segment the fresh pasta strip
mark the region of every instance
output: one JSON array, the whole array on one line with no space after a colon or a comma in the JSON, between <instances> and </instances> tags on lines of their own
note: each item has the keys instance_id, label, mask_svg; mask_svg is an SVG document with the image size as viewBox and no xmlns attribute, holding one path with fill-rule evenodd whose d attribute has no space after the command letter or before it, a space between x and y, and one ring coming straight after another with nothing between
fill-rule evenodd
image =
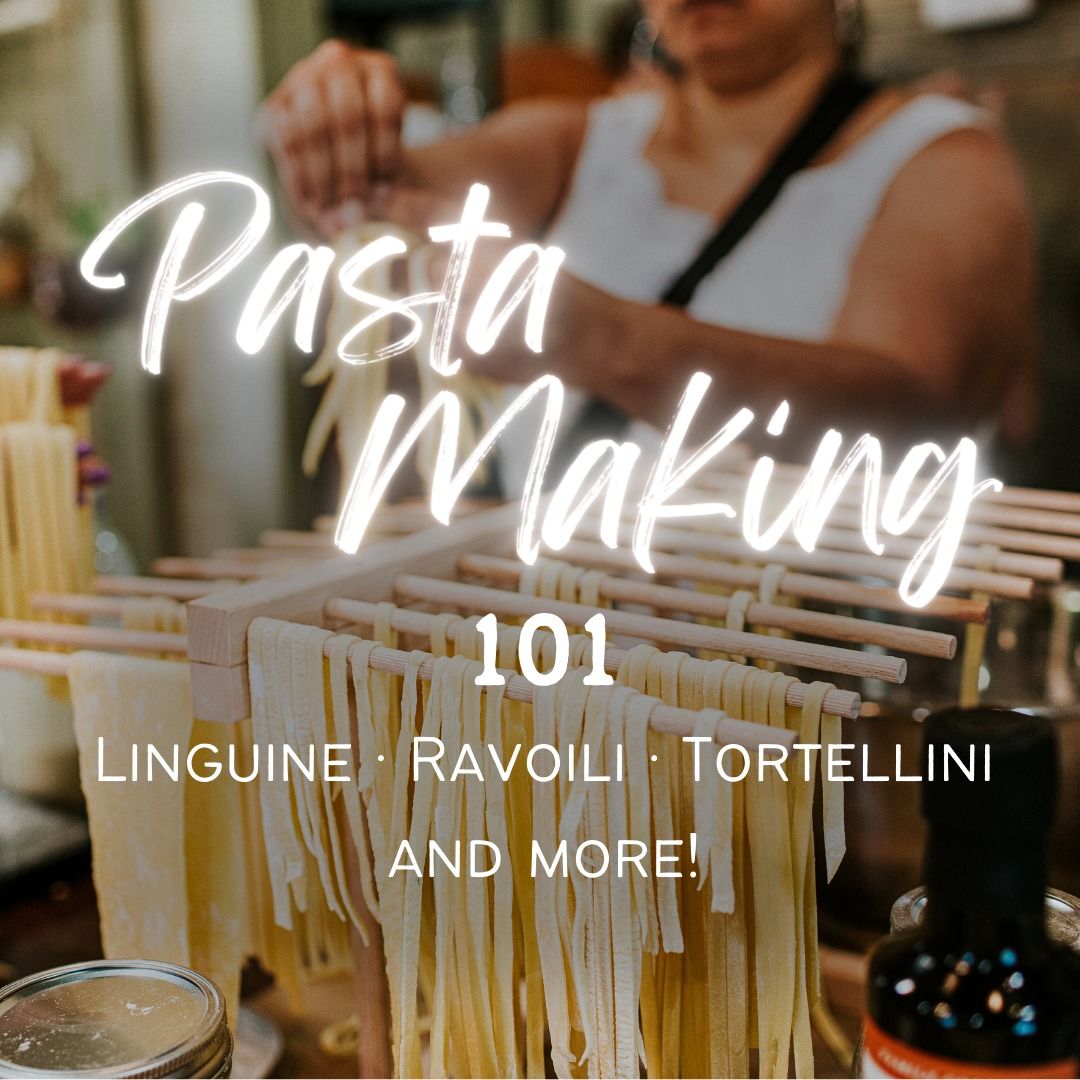
<instances>
[{"instance_id":1,"label":"fresh pasta strip","mask_svg":"<svg viewBox=\"0 0 1080 1080\"><path fill-rule=\"evenodd\" d=\"M754 594L748 590L738 590L731 595L725 622L726 629L742 632L745 628L747 610L755 599ZM736 663L746 663L746 657L732 655L731 660Z\"/></svg>"},{"instance_id":2,"label":"fresh pasta strip","mask_svg":"<svg viewBox=\"0 0 1080 1080\"><path fill-rule=\"evenodd\" d=\"M815 1003L817 981L816 918L812 813L814 784L801 775L794 780L796 786L792 812L792 869L795 891L796 933L797 937L794 1029L793 1034L795 1073L800 1076L813 1073L813 1057L810 1011ZM805 744L817 743L819 737L824 699L831 686L821 681L808 687L799 722L799 741ZM787 684L779 679L773 689L770 714L785 715L784 696ZM811 761L810 776L814 775Z\"/></svg>"},{"instance_id":3,"label":"fresh pasta strip","mask_svg":"<svg viewBox=\"0 0 1080 1080\"><path fill-rule=\"evenodd\" d=\"M312 752L315 746L313 712L324 707L323 657L322 650L331 633L312 627L289 627L298 637L298 647L292 647L287 635L278 636L279 658L283 666L291 658L294 694L294 709L282 709L287 745L297 750L302 761L313 760ZM313 857L324 896L331 911L341 919L346 917L332 871L319 782L304 776L298 768L291 780L297 814L307 851Z\"/></svg>"},{"instance_id":4,"label":"fresh pasta strip","mask_svg":"<svg viewBox=\"0 0 1080 1080\"><path fill-rule=\"evenodd\" d=\"M670 839L675 837L670 788L672 740L668 737L651 731L648 737L649 754L655 754L657 759L650 775L651 787L651 806L655 835ZM675 879L666 877L659 880L656 887L656 902L658 922L664 950L668 953L681 952L683 946ZM659 664L659 651L650 646L640 645L628 651L617 675L617 680L635 690L655 697L649 678L650 665L655 661Z\"/></svg>"},{"instance_id":5,"label":"fresh pasta strip","mask_svg":"<svg viewBox=\"0 0 1080 1080\"><path fill-rule=\"evenodd\" d=\"M478 1013L475 1027L481 1072L494 1073L498 1070L491 987L492 953L490 913L492 900L489 879L471 875L464 876L459 881L459 890L464 890L465 925L458 928L466 938L467 969L474 1005ZM471 839L488 839L486 805L488 789L481 770L481 776L465 776L457 783L464 786L465 811L462 818L461 837L463 850ZM483 740L482 693L475 680L483 667L477 660L466 660L462 698L463 740L479 752Z\"/></svg>"},{"instance_id":6,"label":"fresh pasta strip","mask_svg":"<svg viewBox=\"0 0 1080 1080\"><path fill-rule=\"evenodd\" d=\"M167 597L136 597L125 598L121 618L121 625L126 629L176 633L187 633L186 605Z\"/></svg>"},{"instance_id":7,"label":"fresh pasta strip","mask_svg":"<svg viewBox=\"0 0 1080 1080\"><path fill-rule=\"evenodd\" d=\"M526 772L515 770L508 783L508 810L510 859L519 911L532 912L535 902L534 880L529 872L532 834L531 805L531 781ZM522 926L522 954L526 999L525 1022L525 1071L528 1076L543 1075L544 1067L543 984L536 937ZM531 709L523 703L504 701L504 741L508 753L516 743L524 755L532 745ZM511 669L517 668L519 628L507 627L499 632L497 659L499 666ZM534 638L534 654L540 647L539 639Z\"/></svg>"},{"instance_id":8,"label":"fresh pasta strip","mask_svg":"<svg viewBox=\"0 0 1080 1080\"><path fill-rule=\"evenodd\" d=\"M843 859L846 849L846 841L844 821L844 796L843 781L829 776L828 762L830 757L829 747L843 742L841 717L823 713L820 724L820 741L822 748L820 759L820 770L822 793L823 838L824 842L827 880L831 881Z\"/></svg>"},{"instance_id":9,"label":"fresh pasta strip","mask_svg":"<svg viewBox=\"0 0 1080 1080\"><path fill-rule=\"evenodd\" d=\"M572 1077L571 1027L569 997L566 975L569 960L559 929L557 888L555 878L542 874L535 879L535 910L536 932L544 984L545 1006L551 1045L551 1060L556 1075L561 1080ZM557 784L533 784L533 822L534 838L548 858L554 857L557 834ZM556 716L558 692L557 686L535 688L533 706L534 736L537 742L557 746Z\"/></svg>"},{"instance_id":10,"label":"fresh pasta strip","mask_svg":"<svg viewBox=\"0 0 1080 1080\"><path fill-rule=\"evenodd\" d=\"M306 907L306 889L304 885L305 860L294 823L290 794L285 784L269 784L260 773L259 788L262 831L272 896L274 922L287 931L293 928L291 893L296 890L293 894L301 911ZM248 632L249 683L252 709L252 746L265 758L270 746L283 744L284 732L280 725L280 703L282 696L278 675L276 641L281 624L273 620L260 618L253 621Z\"/></svg>"},{"instance_id":11,"label":"fresh pasta strip","mask_svg":"<svg viewBox=\"0 0 1080 1080\"><path fill-rule=\"evenodd\" d=\"M0 425L26 421L49 424L70 422L77 416L85 412L85 408L66 410L62 403L59 370L63 355L58 349L33 349L4 347L0 349Z\"/></svg>"},{"instance_id":12,"label":"fresh pasta strip","mask_svg":"<svg viewBox=\"0 0 1080 1080\"><path fill-rule=\"evenodd\" d=\"M350 774L347 783L338 785L335 793L341 800L356 856L362 895L368 911L377 918L379 903L376 894L369 850L370 846L360 796L355 765L350 765ZM328 648L330 701L331 741L341 745L353 745L349 699L348 655L356 639L349 635L337 634L331 638ZM368 944L366 931L361 923L357 927L364 945Z\"/></svg>"},{"instance_id":13,"label":"fresh pasta strip","mask_svg":"<svg viewBox=\"0 0 1080 1080\"><path fill-rule=\"evenodd\" d=\"M624 875L608 873L607 878L610 895L610 929L615 1037L615 1074L621 1077L636 1077L638 1073L639 1047L641 1042L638 1017L639 1013L641 938L635 926L631 883ZM626 786L620 782L607 784L607 825L606 834L608 849L618 854L621 844L629 839L630 828ZM623 686L612 689L604 688L607 707L607 726L605 737L609 746L618 747L626 745L625 716L631 691Z\"/></svg>"},{"instance_id":14,"label":"fresh pasta strip","mask_svg":"<svg viewBox=\"0 0 1080 1080\"><path fill-rule=\"evenodd\" d=\"M99 737L115 748L151 741L161 747L190 744L192 718L186 664L93 653L75 653L71 659L70 674L82 784L87 803L103 945L107 955L154 958L187 965L190 957L186 887L184 785L160 779L156 782L123 785L99 782L96 770Z\"/></svg>"},{"instance_id":15,"label":"fresh pasta strip","mask_svg":"<svg viewBox=\"0 0 1080 1080\"><path fill-rule=\"evenodd\" d=\"M573 889L565 888L558 890L556 899L559 929L572 986L571 1023L582 1033L583 1043L579 1055L579 1062L591 1058L595 1044L595 1010L587 1007L589 997L583 938L584 928L578 917L578 898ZM581 746L588 689L580 672L569 672L559 685L557 725L557 746L562 747ZM571 790L568 763L563 763L560 771L558 797L561 816L558 826L558 835L562 835L563 822Z\"/></svg>"},{"instance_id":16,"label":"fresh pasta strip","mask_svg":"<svg viewBox=\"0 0 1080 1080\"><path fill-rule=\"evenodd\" d=\"M454 910L452 904L454 888L453 877L445 873L437 873L434 878L435 910L435 984L432 1005L432 1024L430 1040L431 1074L436 1077L448 1075L449 1038L448 1017L450 998L449 977L454 958ZM432 682L432 696L439 694L442 720L441 736L448 760L456 760L461 740L461 698L466 661L462 658L450 658ZM444 851L450 851L460 828L460 805L456 784L441 782L436 793L433 824L433 838Z\"/></svg>"},{"instance_id":17,"label":"fresh pasta strip","mask_svg":"<svg viewBox=\"0 0 1080 1080\"><path fill-rule=\"evenodd\" d=\"M965 626L961 660L961 669L959 703L962 708L972 708L979 704L981 688L980 679L989 626L988 622L981 623L969 623ZM975 568L985 571L992 571L1000 549L996 545L982 544ZM987 601L989 597L988 593L976 592L971 597L976 600Z\"/></svg>"},{"instance_id":18,"label":"fresh pasta strip","mask_svg":"<svg viewBox=\"0 0 1080 1080\"><path fill-rule=\"evenodd\" d=\"M795 921L787 795L786 787L773 769L765 769L755 782L747 786L747 820L754 888L755 940L760 950L756 966L758 1021L759 1071L763 1077L787 1075L795 991ZM749 715L759 723L769 723L769 683L776 676L753 669L744 685L744 704L749 703Z\"/></svg>"},{"instance_id":19,"label":"fresh pasta strip","mask_svg":"<svg viewBox=\"0 0 1080 1080\"><path fill-rule=\"evenodd\" d=\"M400 1039L395 1062L398 1076L419 1076L421 1072L420 1045L416 1011L421 941L421 918L424 882L409 874L405 881L402 928L401 964L401 981L398 987L391 987L392 995L396 993L401 1015ZM415 787L408 841L412 851L422 858L421 867L425 866L428 839L431 834L433 812L435 804L435 781L430 771L423 771ZM448 677L449 658L438 658L433 669L429 696L424 704L422 737L441 737L444 701L441 682Z\"/></svg>"}]
</instances>

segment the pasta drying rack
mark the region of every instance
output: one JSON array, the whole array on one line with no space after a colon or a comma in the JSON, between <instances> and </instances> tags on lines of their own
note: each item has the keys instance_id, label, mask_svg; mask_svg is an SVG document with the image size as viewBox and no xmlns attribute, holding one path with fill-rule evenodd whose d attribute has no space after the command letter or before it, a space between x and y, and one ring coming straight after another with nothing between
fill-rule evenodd
<instances>
[{"instance_id":1,"label":"pasta drying rack","mask_svg":"<svg viewBox=\"0 0 1080 1080\"><path fill-rule=\"evenodd\" d=\"M944 592L917 612L904 605L894 586L913 541L896 543L885 560L855 553L858 537L855 508L840 506L815 553L785 544L767 556L788 568L769 572L739 538L722 530L661 526L653 541L656 578L644 581L629 553L589 541L573 540L557 557L598 572L598 595L613 607L605 612L610 636L648 641L667 649L712 650L780 664L840 684L826 696L825 712L855 719L861 710L857 679L904 682L908 655L950 660L957 653L956 635L911 622L951 623L969 630L986 627L992 597L1027 599L1038 583L1061 580L1064 558L1080 558L1080 496L1010 489L977 505L964 537L985 546L962 547ZM268 531L258 548L218 551L209 559L164 559L155 564L155 578L98 579L96 595L37 597L38 608L71 617L117 615L124 595L163 595L189 602L187 635L44 622L0 623L0 638L60 647L188 655L197 718L235 724L250 715L246 636L253 619L264 617L337 629L372 625L382 601L394 600L393 627L421 638L432 631L432 611L494 615L512 621L544 610L579 628L596 608L520 593L522 569L512 550L520 508L509 505L472 512L446 527L431 525L426 506L388 508L378 519L388 539L374 538L356 557L339 554L323 521L312 532ZM389 1007L378 926L365 911L369 945L356 947L356 988L369 1031L389 1031ZM721 591L757 589L768 575L777 602L750 602L744 613L751 632L689 620L727 620L735 600ZM0 665L63 675L65 653L0 648ZM385 1075L392 1064L386 1040L363 1039L360 1050L362 1075ZM650 721L664 730L689 731L694 715L660 706ZM407 654L379 647L371 654L372 667L402 674ZM746 477L735 472L709 478L714 493ZM529 700L532 686L520 679L507 686L508 697ZM752 725L734 723L731 740L753 745ZM808 684L797 681L788 691L788 704L802 704ZM604 666L617 669L622 653L610 647ZM815 610L786 606L783 598L813 602Z\"/></svg>"}]
</instances>

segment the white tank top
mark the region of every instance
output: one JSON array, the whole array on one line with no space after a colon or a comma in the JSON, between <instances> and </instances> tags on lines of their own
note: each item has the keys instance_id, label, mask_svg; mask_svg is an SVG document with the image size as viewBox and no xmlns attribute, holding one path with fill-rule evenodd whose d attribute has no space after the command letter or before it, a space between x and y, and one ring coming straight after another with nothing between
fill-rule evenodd
<instances>
[{"instance_id":1,"label":"white tank top","mask_svg":"<svg viewBox=\"0 0 1080 1080\"><path fill-rule=\"evenodd\" d=\"M895 175L917 154L946 133L987 124L985 114L973 106L945 96L926 93L904 104L835 161L803 170L791 178L771 206L739 245L701 283L687 309L699 321L771 336L813 342L827 340L847 293L852 263ZM591 108L569 193L546 240L566 250L565 270L614 296L642 302L656 302L718 228L714 217L666 200L660 175L644 153L660 121L664 100L659 93L637 93L598 101ZM500 471L508 493L520 489L533 446L521 440L500 452ZM560 433L569 431L586 403L582 394L568 391ZM639 441L645 434L637 423L629 437Z\"/></svg>"}]
</instances>

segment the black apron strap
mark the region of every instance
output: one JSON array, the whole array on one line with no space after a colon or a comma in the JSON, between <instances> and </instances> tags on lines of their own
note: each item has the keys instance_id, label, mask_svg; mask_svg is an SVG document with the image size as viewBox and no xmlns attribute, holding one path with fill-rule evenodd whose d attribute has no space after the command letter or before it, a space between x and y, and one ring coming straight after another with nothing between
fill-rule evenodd
<instances>
[{"instance_id":1,"label":"black apron strap","mask_svg":"<svg viewBox=\"0 0 1080 1080\"><path fill-rule=\"evenodd\" d=\"M686 308L701 283L741 242L769 209L791 177L809 165L827 146L847 121L875 90L874 84L848 73L841 73L833 78L797 129L771 161L763 174L688 266L667 288L661 298L662 303Z\"/></svg>"}]
</instances>

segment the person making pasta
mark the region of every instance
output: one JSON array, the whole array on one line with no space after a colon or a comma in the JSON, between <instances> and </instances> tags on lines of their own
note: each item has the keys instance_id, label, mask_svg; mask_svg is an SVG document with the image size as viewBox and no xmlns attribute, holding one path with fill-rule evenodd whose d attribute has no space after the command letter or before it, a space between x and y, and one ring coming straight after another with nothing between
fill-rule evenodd
<instances>
[{"instance_id":1,"label":"person making pasta","mask_svg":"<svg viewBox=\"0 0 1080 1080\"><path fill-rule=\"evenodd\" d=\"M738 403L767 415L783 398L814 427L940 438L993 422L1008 441L1023 441L1034 426L1033 236L1017 165L987 116L973 105L941 94L872 86L847 72L859 12L854 0L647 0L646 11L674 74L656 89L582 103L540 100L504 108L469 130L416 150L402 147L403 86L390 56L329 41L292 69L266 102L263 130L291 205L304 224L329 237L357 220L384 220L415 227L456 219L443 211L462 202L471 182L492 187L491 218L509 222L516 240L532 235L566 250L566 261L552 297L542 358L531 353L510 333L485 357L464 354L469 372L517 384L550 370L582 394L577 423L599 411L598 431L616 415L665 426L692 372L714 376L709 399L719 414Z\"/></svg>"}]
</instances>

